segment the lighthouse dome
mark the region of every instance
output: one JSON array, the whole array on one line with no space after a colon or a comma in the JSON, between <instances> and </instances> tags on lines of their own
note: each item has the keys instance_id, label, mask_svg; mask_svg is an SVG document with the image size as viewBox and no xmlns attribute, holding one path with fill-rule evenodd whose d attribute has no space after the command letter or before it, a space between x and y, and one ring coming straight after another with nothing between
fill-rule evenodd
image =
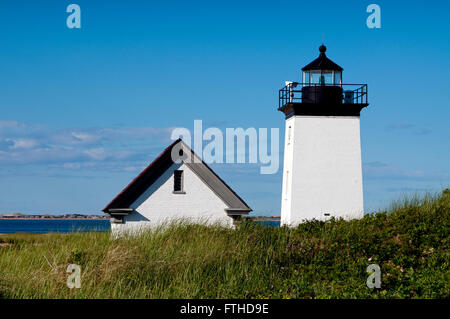
<instances>
[{"instance_id":1,"label":"lighthouse dome","mask_svg":"<svg viewBox=\"0 0 450 319\"><path fill-rule=\"evenodd\" d=\"M327 48L326 47L326 46L322 44L319 48L320 56L314 60L313 61L302 68L302 71L320 70L335 71L343 71L343 68L328 58L325 53Z\"/></svg>"}]
</instances>

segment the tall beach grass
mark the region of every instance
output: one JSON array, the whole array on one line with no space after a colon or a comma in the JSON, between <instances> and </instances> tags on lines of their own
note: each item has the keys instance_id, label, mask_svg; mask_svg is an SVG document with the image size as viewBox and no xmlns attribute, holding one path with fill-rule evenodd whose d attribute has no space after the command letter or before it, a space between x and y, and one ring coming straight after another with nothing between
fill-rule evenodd
<instances>
[{"instance_id":1,"label":"tall beach grass","mask_svg":"<svg viewBox=\"0 0 450 319\"><path fill-rule=\"evenodd\" d=\"M203 225L178 222L133 236L113 238L110 233L84 233L36 235L18 234L0 236L0 297L5 298L446 298L450 297L449 245L450 213L450 190L445 190L439 195L407 200L394 204L389 211L368 215L360 220L345 221L333 219L327 222L310 221L293 228L264 226L249 222L241 223L234 230L217 225ZM366 267L373 262L381 266L381 289L368 289ZM78 264L81 268L81 288L69 289L66 284L69 275L66 271L69 264Z\"/></svg>"}]
</instances>

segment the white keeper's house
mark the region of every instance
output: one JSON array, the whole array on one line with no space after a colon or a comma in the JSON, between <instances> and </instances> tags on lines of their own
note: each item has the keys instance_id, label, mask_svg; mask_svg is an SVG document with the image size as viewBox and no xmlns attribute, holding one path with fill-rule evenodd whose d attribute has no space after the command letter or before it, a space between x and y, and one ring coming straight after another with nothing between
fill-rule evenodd
<instances>
[{"instance_id":1,"label":"white keeper's house","mask_svg":"<svg viewBox=\"0 0 450 319\"><path fill-rule=\"evenodd\" d=\"M234 221L247 214L253 210L180 139L178 139L167 148L102 210L110 216L112 233L119 233L123 231L135 231L151 226L157 226L171 221L183 219L192 222L200 222L233 227Z\"/></svg>"}]
</instances>

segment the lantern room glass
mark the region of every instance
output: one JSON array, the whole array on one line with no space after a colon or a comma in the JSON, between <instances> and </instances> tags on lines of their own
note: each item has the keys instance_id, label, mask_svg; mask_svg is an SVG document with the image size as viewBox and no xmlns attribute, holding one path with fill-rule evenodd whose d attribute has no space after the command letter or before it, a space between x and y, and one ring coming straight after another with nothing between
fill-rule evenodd
<instances>
[{"instance_id":1,"label":"lantern room glass","mask_svg":"<svg viewBox=\"0 0 450 319\"><path fill-rule=\"evenodd\" d=\"M316 70L309 71L303 71L303 82L305 86L314 85L321 85L342 86L342 72L338 71Z\"/></svg>"},{"instance_id":2,"label":"lantern room glass","mask_svg":"<svg viewBox=\"0 0 450 319\"><path fill-rule=\"evenodd\" d=\"M333 74L334 72L334 80L333 84L337 86L342 86L342 72L338 71L334 71Z\"/></svg>"}]
</instances>

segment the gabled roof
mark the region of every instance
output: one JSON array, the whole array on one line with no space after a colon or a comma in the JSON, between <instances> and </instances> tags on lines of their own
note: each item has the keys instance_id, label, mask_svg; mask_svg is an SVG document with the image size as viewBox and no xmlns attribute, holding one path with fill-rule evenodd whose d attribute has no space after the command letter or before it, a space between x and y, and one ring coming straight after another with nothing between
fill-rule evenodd
<instances>
[{"instance_id":1,"label":"gabled roof","mask_svg":"<svg viewBox=\"0 0 450 319\"><path fill-rule=\"evenodd\" d=\"M343 71L343 68L338 65L328 58L325 53L326 49L327 48L323 45L322 44L319 48L320 53L319 57L314 60L310 63L304 67L303 66L302 71L317 70L326 70Z\"/></svg>"},{"instance_id":2,"label":"gabled roof","mask_svg":"<svg viewBox=\"0 0 450 319\"><path fill-rule=\"evenodd\" d=\"M172 157L172 152L174 148L180 154L179 150L183 151L179 157L205 184L210 187L213 192L227 204L229 214L246 214L252 210L229 186L179 138L170 145L146 168L108 204L103 210L106 213L113 215L125 215L131 212L130 206L171 166L175 163Z\"/></svg>"}]
</instances>

